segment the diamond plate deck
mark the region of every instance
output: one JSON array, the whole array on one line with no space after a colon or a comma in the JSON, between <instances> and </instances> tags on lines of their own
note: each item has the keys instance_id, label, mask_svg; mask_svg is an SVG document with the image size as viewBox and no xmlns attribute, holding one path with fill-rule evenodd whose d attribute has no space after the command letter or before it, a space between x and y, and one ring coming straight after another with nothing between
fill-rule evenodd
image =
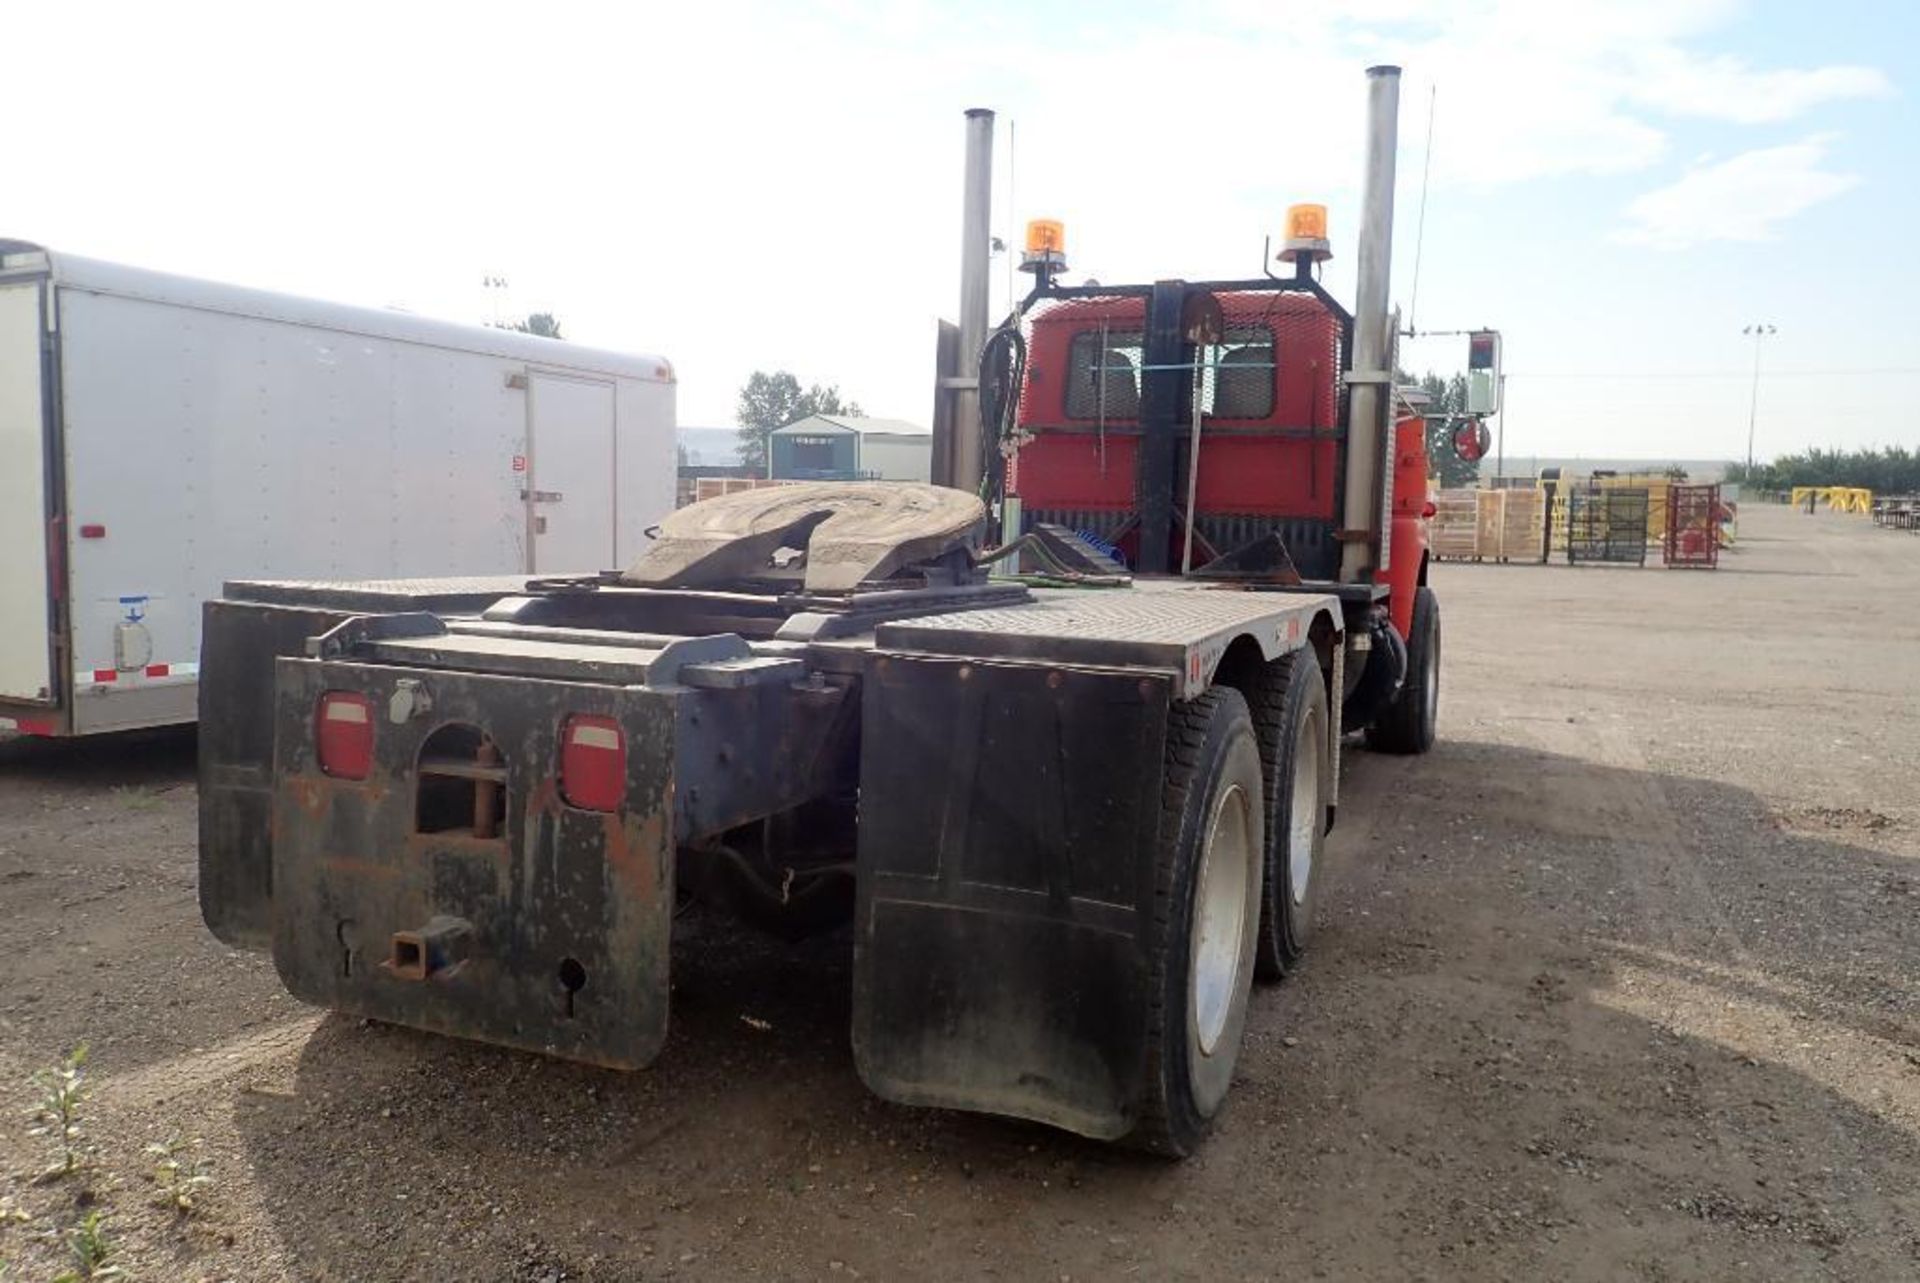
<instances>
[{"instance_id":1,"label":"diamond plate deck","mask_svg":"<svg viewBox=\"0 0 1920 1283\"><path fill-rule=\"evenodd\" d=\"M530 639L448 634L429 638L383 640L366 644L360 652L372 659L427 668L466 669L525 676L624 684L646 684L663 650Z\"/></svg>"},{"instance_id":2,"label":"diamond plate deck","mask_svg":"<svg viewBox=\"0 0 1920 1283\"><path fill-rule=\"evenodd\" d=\"M1270 660L1304 645L1314 617L1324 612L1337 629L1341 615L1338 600L1330 595L1229 591L1195 586L1147 584L1124 590L1041 590L1029 604L882 624L876 631L876 649L911 654L1150 668L1175 674L1185 698L1203 691L1220 656L1237 637L1251 636Z\"/></svg>"},{"instance_id":3,"label":"diamond plate deck","mask_svg":"<svg viewBox=\"0 0 1920 1283\"><path fill-rule=\"evenodd\" d=\"M380 612L427 610L439 613L476 612L501 597L525 592L530 575L508 575L346 580L229 580L222 589L226 600L327 609Z\"/></svg>"}]
</instances>

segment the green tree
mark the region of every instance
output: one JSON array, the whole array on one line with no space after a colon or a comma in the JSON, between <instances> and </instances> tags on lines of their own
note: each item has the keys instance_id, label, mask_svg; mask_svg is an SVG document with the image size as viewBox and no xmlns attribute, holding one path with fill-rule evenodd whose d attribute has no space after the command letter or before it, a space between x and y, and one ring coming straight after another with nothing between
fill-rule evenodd
<instances>
[{"instance_id":1,"label":"green tree","mask_svg":"<svg viewBox=\"0 0 1920 1283\"><path fill-rule=\"evenodd\" d=\"M814 384L804 390L796 376L782 369L774 372L755 371L740 391L736 414L739 429L739 456L746 467L764 474L767 467L768 435L776 429L816 414L862 417L863 411L857 402L842 399L838 386Z\"/></svg>"},{"instance_id":2,"label":"green tree","mask_svg":"<svg viewBox=\"0 0 1920 1283\"><path fill-rule=\"evenodd\" d=\"M1444 377L1430 371L1417 379L1403 371L1396 371L1397 381L1402 384L1417 384L1431 399L1427 409L1426 430L1429 465L1443 488L1471 487L1476 484L1479 470L1477 463L1461 459L1453 448L1452 437L1458 422L1456 416L1464 414L1467 400L1467 379L1463 373Z\"/></svg>"},{"instance_id":3,"label":"green tree","mask_svg":"<svg viewBox=\"0 0 1920 1283\"><path fill-rule=\"evenodd\" d=\"M548 312L534 312L522 319L501 323L497 328L558 340L563 338L561 324L553 314Z\"/></svg>"},{"instance_id":4,"label":"green tree","mask_svg":"<svg viewBox=\"0 0 1920 1283\"><path fill-rule=\"evenodd\" d=\"M1920 494L1920 454L1905 446L1873 447L1842 451L1813 446L1803 451L1780 456L1749 471L1744 464L1735 463L1726 468L1725 479L1761 492L1787 490L1796 486L1849 486L1867 488L1880 495Z\"/></svg>"}]
</instances>

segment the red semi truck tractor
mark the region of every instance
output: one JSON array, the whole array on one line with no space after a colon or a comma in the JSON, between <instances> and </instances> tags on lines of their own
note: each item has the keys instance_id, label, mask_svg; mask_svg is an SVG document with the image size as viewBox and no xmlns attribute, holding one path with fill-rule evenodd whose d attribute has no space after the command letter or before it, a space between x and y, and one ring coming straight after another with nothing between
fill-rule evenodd
<instances>
[{"instance_id":1,"label":"red semi truck tractor","mask_svg":"<svg viewBox=\"0 0 1920 1283\"><path fill-rule=\"evenodd\" d=\"M233 583L206 609L201 696L201 899L206 922L223 941L265 949L295 995L344 1012L627 1070L647 1066L666 1039L673 925L689 900L792 930L850 923L854 1064L869 1087L893 1101L1014 1115L1175 1155L1189 1153L1220 1116L1257 979L1280 979L1307 949L1348 733L1392 752L1421 752L1434 741L1440 627L1422 543L1427 463L1418 419L1396 415L1387 283L1398 72L1370 72L1371 129L1356 308L1348 313L1314 277L1327 248L1323 213L1295 212L1280 276L1123 287L1063 284L1058 225L1033 237L1034 293L979 349L979 474L959 486L804 483L738 493L678 510L628 568L559 578Z\"/></svg>"}]
</instances>

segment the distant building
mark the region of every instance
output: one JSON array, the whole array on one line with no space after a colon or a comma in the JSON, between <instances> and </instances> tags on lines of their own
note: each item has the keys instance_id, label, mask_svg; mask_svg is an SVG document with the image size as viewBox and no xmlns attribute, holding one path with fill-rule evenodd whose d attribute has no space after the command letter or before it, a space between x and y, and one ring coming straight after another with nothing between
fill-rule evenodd
<instances>
[{"instance_id":1,"label":"distant building","mask_svg":"<svg viewBox=\"0 0 1920 1283\"><path fill-rule=\"evenodd\" d=\"M729 466L739 464L740 429L736 427L694 427L682 426L677 429L677 440L683 465L706 466Z\"/></svg>"},{"instance_id":2,"label":"distant building","mask_svg":"<svg viewBox=\"0 0 1920 1283\"><path fill-rule=\"evenodd\" d=\"M770 437L772 478L783 480L840 480L863 479L927 482L931 477L931 431L901 420L837 415L813 415L775 430Z\"/></svg>"}]
</instances>

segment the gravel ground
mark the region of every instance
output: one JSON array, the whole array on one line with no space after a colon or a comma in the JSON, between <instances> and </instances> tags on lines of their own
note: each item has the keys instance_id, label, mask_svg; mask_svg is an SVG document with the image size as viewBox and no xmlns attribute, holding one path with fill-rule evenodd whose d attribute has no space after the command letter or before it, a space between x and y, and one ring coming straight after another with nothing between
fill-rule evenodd
<instances>
[{"instance_id":1,"label":"gravel ground","mask_svg":"<svg viewBox=\"0 0 1920 1283\"><path fill-rule=\"evenodd\" d=\"M1239 1082L1216 1136L1195 1160L1172 1166L1029 1126L890 1106L863 1093L847 1051L849 944L843 935L792 948L702 921L677 945L674 1035L655 1069L627 1077L325 1015L285 998L266 959L225 949L202 930L195 905L193 738L175 732L82 744L0 742L0 1101L0 1256L25 1280L51 1277L83 1204L101 1212L118 1261L137 1279L1121 1278L1914 1279L1920 1265L1920 542L1847 517L1752 511L1739 548L1716 574L1585 567L1447 566L1435 572L1448 632L1441 746L1422 760L1351 754L1315 957L1294 981L1256 995ZM26 1132L30 1073L89 1043L91 1168L82 1179L36 1183L48 1151ZM211 1176L184 1217L159 1205L145 1144L178 1136Z\"/></svg>"}]
</instances>

